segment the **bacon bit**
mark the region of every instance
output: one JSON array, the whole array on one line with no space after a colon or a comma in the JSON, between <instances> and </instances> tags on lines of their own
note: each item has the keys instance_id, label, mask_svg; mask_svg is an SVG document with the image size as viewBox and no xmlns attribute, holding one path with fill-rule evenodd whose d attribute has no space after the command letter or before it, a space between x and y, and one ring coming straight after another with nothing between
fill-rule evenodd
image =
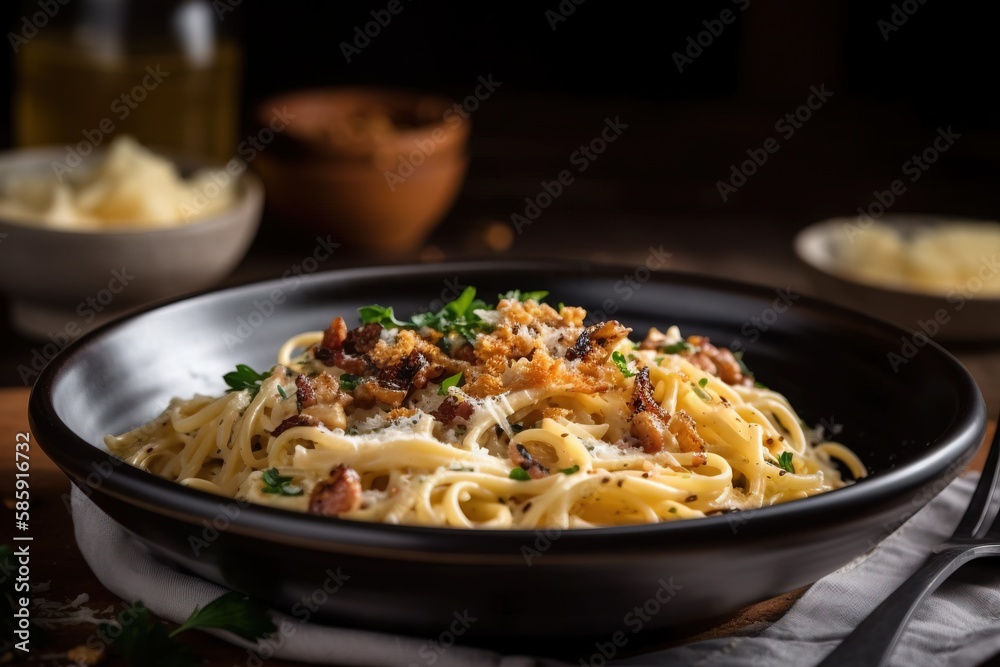
<instances>
[{"instance_id":1,"label":"bacon bit","mask_svg":"<svg viewBox=\"0 0 1000 667\"><path fill-rule=\"evenodd\" d=\"M693 335L688 337L687 342L698 349L690 355L689 360L695 365L709 373L718 377L731 386L741 385L746 386L752 386L754 381L752 375L744 375L738 362L729 348L719 348L710 343L709 338L702 336Z\"/></svg>"},{"instance_id":2,"label":"bacon bit","mask_svg":"<svg viewBox=\"0 0 1000 667\"><path fill-rule=\"evenodd\" d=\"M647 453L653 453L661 451L666 447L666 441L663 434L666 428L664 420L658 415L651 412L641 412L633 416L630 428L630 434L639 440L643 449Z\"/></svg>"},{"instance_id":3,"label":"bacon bit","mask_svg":"<svg viewBox=\"0 0 1000 667\"><path fill-rule=\"evenodd\" d=\"M295 379L297 400L297 408L300 413L303 408L310 407L317 403L315 391L312 384L307 376L303 374L299 374Z\"/></svg>"},{"instance_id":4,"label":"bacon bit","mask_svg":"<svg viewBox=\"0 0 1000 667\"><path fill-rule=\"evenodd\" d=\"M675 436L681 452L705 452L705 442L697 432L695 420L687 413L683 410L680 410L670 418L668 425L668 430Z\"/></svg>"},{"instance_id":5,"label":"bacon bit","mask_svg":"<svg viewBox=\"0 0 1000 667\"><path fill-rule=\"evenodd\" d=\"M360 375L366 375L370 370L370 363L363 357L358 357L345 353L344 344L349 334L345 322L341 317L336 317L325 331L321 343L314 349L314 357L328 366L335 366L349 373Z\"/></svg>"},{"instance_id":6,"label":"bacon bit","mask_svg":"<svg viewBox=\"0 0 1000 667\"><path fill-rule=\"evenodd\" d=\"M632 330L613 320L593 325L585 329L579 336L574 346L566 352L565 358L570 361L580 359L588 363L600 364L604 362L610 355L614 346L627 337Z\"/></svg>"},{"instance_id":7,"label":"bacon bit","mask_svg":"<svg viewBox=\"0 0 1000 667\"><path fill-rule=\"evenodd\" d=\"M476 358L475 349L471 344L464 344L453 350L451 356L455 359L466 362L471 364L475 364L477 360Z\"/></svg>"},{"instance_id":8,"label":"bacon bit","mask_svg":"<svg viewBox=\"0 0 1000 667\"><path fill-rule=\"evenodd\" d=\"M522 444L511 442L508 447L508 454L512 462L526 471L534 479L540 479L546 476L549 472L547 468L533 458L530 453Z\"/></svg>"},{"instance_id":9,"label":"bacon bit","mask_svg":"<svg viewBox=\"0 0 1000 667\"><path fill-rule=\"evenodd\" d=\"M707 464L707 456L704 452L700 452L693 455L693 460L691 466L692 468L701 466Z\"/></svg>"},{"instance_id":10,"label":"bacon bit","mask_svg":"<svg viewBox=\"0 0 1000 667\"><path fill-rule=\"evenodd\" d=\"M277 436L290 429L301 426L317 426L319 422L316 418L309 415L297 414L287 418L278 425L275 429L270 432L272 436Z\"/></svg>"},{"instance_id":11,"label":"bacon bit","mask_svg":"<svg viewBox=\"0 0 1000 667\"><path fill-rule=\"evenodd\" d=\"M304 416L312 417L329 429L347 429L346 416L343 406L339 403L333 403L331 404L318 404L305 409L301 414Z\"/></svg>"},{"instance_id":12,"label":"bacon bit","mask_svg":"<svg viewBox=\"0 0 1000 667\"><path fill-rule=\"evenodd\" d=\"M345 321L340 317L336 317L325 331L320 346L329 350L341 350L348 333L347 327Z\"/></svg>"},{"instance_id":13,"label":"bacon bit","mask_svg":"<svg viewBox=\"0 0 1000 667\"><path fill-rule=\"evenodd\" d=\"M650 329L647 335L638 348L641 350L657 350L668 343L666 335L654 327Z\"/></svg>"},{"instance_id":14,"label":"bacon bit","mask_svg":"<svg viewBox=\"0 0 1000 667\"><path fill-rule=\"evenodd\" d=\"M664 418L667 416L659 404L655 401L648 367L642 367L635 376L633 390L633 395L629 405L634 414L645 412L651 413Z\"/></svg>"},{"instance_id":15,"label":"bacon bit","mask_svg":"<svg viewBox=\"0 0 1000 667\"><path fill-rule=\"evenodd\" d=\"M630 434L639 441L644 451L650 453L662 451L666 445L664 434L669 416L654 399L650 380L648 367L643 367L634 378L633 395L629 405L633 413L629 419L631 423Z\"/></svg>"},{"instance_id":16,"label":"bacon bit","mask_svg":"<svg viewBox=\"0 0 1000 667\"><path fill-rule=\"evenodd\" d=\"M356 510L361 507L362 493L361 479L357 472L349 466L342 464L332 469L328 478L317 483L310 496L309 513L316 514L329 517Z\"/></svg>"},{"instance_id":17,"label":"bacon bit","mask_svg":"<svg viewBox=\"0 0 1000 667\"><path fill-rule=\"evenodd\" d=\"M367 353L373 349L380 339L382 327L379 323L370 323L361 326L349 332L343 342L343 351L352 355L359 355Z\"/></svg>"},{"instance_id":18,"label":"bacon bit","mask_svg":"<svg viewBox=\"0 0 1000 667\"><path fill-rule=\"evenodd\" d=\"M357 385L354 390L354 400L359 407L369 408L378 403L394 408L399 407L405 399L407 392L403 390L383 386L377 380L369 379Z\"/></svg>"},{"instance_id":19,"label":"bacon bit","mask_svg":"<svg viewBox=\"0 0 1000 667\"><path fill-rule=\"evenodd\" d=\"M459 419L468 420L474 412L474 407L470 401L459 401L456 397L449 395L441 404L438 408L430 413L432 416L446 426Z\"/></svg>"}]
</instances>

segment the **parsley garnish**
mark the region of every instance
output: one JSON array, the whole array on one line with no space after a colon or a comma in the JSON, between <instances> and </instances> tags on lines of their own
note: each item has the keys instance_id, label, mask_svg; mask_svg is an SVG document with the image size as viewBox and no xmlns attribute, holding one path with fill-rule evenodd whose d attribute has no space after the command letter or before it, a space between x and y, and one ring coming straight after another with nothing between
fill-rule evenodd
<instances>
[{"instance_id":1,"label":"parsley garnish","mask_svg":"<svg viewBox=\"0 0 1000 667\"><path fill-rule=\"evenodd\" d=\"M519 467L516 467L510 471L509 478L514 479L520 481L527 481L531 479L531 477L528 472L523 469Z\"/></svg>"},{"instance_id":2,"label":"parsley garnish","mask_svg":"<svg viewBox=\"0 0 1000 667\"><path fill-rule=\"evenodd\" d=\"M111 624L101 624L100 632L103 636L112 637L111 649L131 664L149 667L191 667L205 663L187 644L173 639L179 634L195 628L212 628L224 630L252 642L270 635L277 630L265 607L236 592L229 592L201 608L197 608L181 626L169 633L165 624L154 620L141 602L137 602L119 614L118 627L113 630Z\"/></svg>"},{"instance_id":3,"label":"parsley garnish","mask_svg":"<svg viewBox=\"0 0 1000 667\"><path fill-rule=\"evenodd\" d=\"M708 383L708 379L707 377L703 377L698 381L698 385L702 388L706 387Z\"/></svg>"},{"instance_id":4,"label":"parsley garnish","mask_svg":"<svg viewBox=\"0 0 1000 667\"><path fill-rule=\"evenodd\" d=\"M743 360L745 350L739 350L732 353L737 362L739 366L740 370L743 375L752 376L753 374L746 365Z\"/></svg>"},{"instance_id":5,"label":"parsley garnish","mask_svg":"<svg viewBox=\"0 0 1000 667\"><path fill-rule=\"evenodd\" d=\"M625 378L631 377L635 375L628 367L628 363L624 355L618 351L612 352L612 361Z\"/></svg>"},{"instance_id":6,"label":"parsley garnish","mask_svg":"<svg viewBox=\"0 0 1000 667\"><path fill-rule=\"evenodd\" d=\"M258 373L247 365L240 364L236 366L236 371L230 372L224 375L223 379L230 388L227 392L249 390L251 399L255 397L260 388L260 383L268 377L267 375Z\"/></svg>"},{"instance_id":7,"label":"parsley garnish","mask_svg":"<svg viewBox=\"0 0 1000 667\"><path fill-rule=\"evenodd\" d=\"M679 354L691 350L692 346L685 341L679 341L679 342L668 345L661 348L661 351L667 354Z\"/></svg>"},{"instance_id":8,"label":"parsley garnish","mask_svg":"<svg viewBox=\"0 0 1000 667\"><path fill-rule=\"evenodd\" d=\"M654 362L658 365L662 364L665 358L664 356L657 356L654 358Z\"/></svg>"},{"instance_id":9,"label":"parsley garnish","mask_svg":"<svg viewBox=\"0 0 1000 667\"><path fill-rule=\"evenodd\" d=\"M580 470L580 465L573 465L572 467L561 469L560 472L567 475L574 474Z\"/></svg>"},{"instance_id":10,"label":"parsley garnish","mask_svg":"<svg viewBox=\"0 0 1000 667\"><path fill-rule=\"evenodd\" d=\"M519 290L511 290L503 294L498 294L498 301L506 299L524 302L529 300L533 300L540 303L549 293L546 291L530 291L522 292Z\"/></svg>"},{"instance_id":11,"label":"parsley garnish","mask_svg":"<svg viewBox=\"0 0 1000 667\"><path fill-rule=\"evenodd\" d=\"M675 507L670 507L668 511L671 513L677 513L677 508Z\"/></svg>"},{"instance_id":12,"label":"parsley garnish","mask_svg":"<svg viewBox=\"0 0 1000 667\"><path fill-rule=\"evenodd\" d=\"M490 325L475 314L474 310L487 309L488 305L480 299L475 299L476 289L468 286L458 298L444 305L442 309L435 313L421 313L413 316L407 321L396 320L392 309L376 305L366 306L359 309L359 314L364 323L377 322L389 328L403 328L416 329L427 327L443 333L457 332L471 342L475 339L476 334L490 329Z\"/></svg>"},{"instance_id":13,"label":"parsley garnish","mask_svg":"<svg viewBox=\"0 0 1000 667\"><path fill-rule=\"evenodd\" d=\"M377 323L387 328L406 327L407 323L395 319L393 307L385 307L374 305L364 306L358 309L361 320L363 324Z\"/></svg>"},{"instance_id":14,"label":"parsley garnish","mask_svg":"<svg viewBox=\"0 0 1000 667\"><path fill-rule=\"evenodd\" d=\"M754 387L761 389L765 389L766 390L770 388L766 386L766 385L758 381L754 381Z\"/></svg>"},{"instance_id":15,"label":"parsley garnish","mask_svg":"<svg viewBox=\"0 0 1000 667\"><path fill-rule=\"evenodd\" d=\"M289 398L281 385L277 385L277 392L283 400Z\"/></svg>"},{"instance_id":16,"label":"parsley garnish","mask_svg":"<svg viewBox=\"0 0 1000 667\"><path fill-rule=\"evenodd\" d=\"M777 466L790 473L795 473L795 469L793 463L793 453L785 451L779 454L777 458Z\"/></svg>"},{"instance_id":17,"label":"parsley garnish","mask_svg":"<svg viewBox=\"0 0 1000 667\"><path fill-rule=\"evenodd\" d=\"M362 378L359 376L345 373L340 375L338 380L341 388L347 391L353 391Z\"/></svg>"},{"instance_id":18,"label":"parsley garnish","mask_svg":"<svg viewBox=\"0 0 1000 667\"><path fill-rule=\"evenodd\" d=\"M264 484L262 491L269 494L276 494L288 496L297 496L303 493L302 488L291 484L293 477L289 476L281 476L277 468L269 468L263 472L262 477Z\"/></svg>"},{"instance_id":19,"label":"parsley garnish","mask_svg":"<svg viewBox=\"0 0 1000 667\"><path fill-rule=\"evenodd\" d=\"M462 373L458 373L444 379L441 383L438 392L439 395L447 395L451 387L458 386L460 381L462 380Z\"/></svg>"},{"instance_id":20,"label":"parsley garnish","mask_svg":"<svg viewBox=\"0 0 1000 667\"><path fill-rule=\"evenodd\" d=\"M692 383L691 385L694 391L702 400L706 401L711 401L711 396L706 392L699 386Z\"/></svg>"}]
</instances>

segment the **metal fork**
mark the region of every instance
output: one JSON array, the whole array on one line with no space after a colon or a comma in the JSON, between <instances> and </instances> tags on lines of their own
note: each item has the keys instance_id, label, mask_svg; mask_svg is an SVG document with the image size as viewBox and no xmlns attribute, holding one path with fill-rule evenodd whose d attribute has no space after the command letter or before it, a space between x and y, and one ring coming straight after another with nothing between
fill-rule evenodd
<instances>
[{"instance_id":1,"label":"metal fork","mask_svg":"<svg viewBox=\"0 0 1000 667\"><path fill-rule=\"evenodd\" d=\"M987 522L1000 475L1000 424L993 435L986 463L967 510L952 536L933 552L919 569L902 584L848 635L841 644L824 659L820 666L847 665L854 667L876 667L882 665L890 654L917 606L940 586L949 576L966 563L977 558L1000 555L1000 514L991 524Z\"/></svg>"}]
</instances>

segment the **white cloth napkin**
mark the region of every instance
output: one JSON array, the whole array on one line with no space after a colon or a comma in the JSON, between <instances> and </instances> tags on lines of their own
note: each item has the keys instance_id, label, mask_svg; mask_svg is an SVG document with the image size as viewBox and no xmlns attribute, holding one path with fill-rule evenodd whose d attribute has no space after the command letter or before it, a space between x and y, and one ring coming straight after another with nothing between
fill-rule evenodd
<instances>
[{"instance_id":1,"label":"white cloth napkin","mask_svg":"<svg viewBox=\"0 0 1000 667\"><path fill-rule=\"evenodd\" d=\"M929 552L950 535L964 511L976 482L975 478L963 478L956 481L873 550L813 585L780 620L766 627L746 627L736 636L699 642L610 662L614 665L808 665L817 663L926 558ZM975 665L1000 651L1000 566L986 558L961 569L920 607L892 656L890 665ZM204 605L227 591L219 586L175 570L155 558L75 487L72 502L76 539L90 568L108 589L125 600L140 600L158 616L180 624L197 606ZM461 665L516 667L559 664L552 661L521 656L502 656L487 650L455 646L438 653L426 640L304 623L288 615L274 612L275 623L284 631L257 646L263 656L321 664L405 667L429 665L432 655L434 667ZM251 644L221 632L223 638L249 649ZM590 665L605 664L598 652Z\"/></svg>"}]
</instances>

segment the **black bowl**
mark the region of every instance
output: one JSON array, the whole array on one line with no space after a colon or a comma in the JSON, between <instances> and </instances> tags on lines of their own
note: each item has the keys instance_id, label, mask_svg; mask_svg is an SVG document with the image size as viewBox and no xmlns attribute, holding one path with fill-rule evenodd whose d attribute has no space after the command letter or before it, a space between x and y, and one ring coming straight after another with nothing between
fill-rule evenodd
<instances>
[{"instance_id":1,"label":"black bowl","mask_svg":"<svg viewBox=\"0 0 1000 667\"><path fill-rule=\"evenodd\" d=\"M88 335L59 355L41 374L30 397L30 424L44 450L100 507L155 552L201 576L298 614L318 600L318 617L337 624L435 637L450 629L457 613L476 618L458 641L500 646L509 651L571 652L622 633L631 639L668 636L676 626L733 612L744 605L801 587L846 564L885 537L964 468L984 436L987 412L973 379L950 354L928 342L901 363L895 359L909 335L892 325L803 296L698 276L652 273L646 269L532 262L489 262L361 269L267 282L189 298L138 314ZM550 300L583 305L601 318L617 318L641 333L649 326L680 325L682 332L708 335L716 343L745 348L745 360L763 382L786 394L808 424L825 423L864 460L872 476L841 490L760 510L657 525L569 531L480 531L361 523L238 504L158 478L122 463L103 449L102 436L128 430L158 414L171 396L223 392L221 376L239 362L267 368L284 340L299 331L323 329L332 317L376 301L403 313L441 306L466 285L475 285L488 297L511 288L550 290ZM337 570L349 577L335 594L316 594Z\"/></svg>"}]
</instances>

